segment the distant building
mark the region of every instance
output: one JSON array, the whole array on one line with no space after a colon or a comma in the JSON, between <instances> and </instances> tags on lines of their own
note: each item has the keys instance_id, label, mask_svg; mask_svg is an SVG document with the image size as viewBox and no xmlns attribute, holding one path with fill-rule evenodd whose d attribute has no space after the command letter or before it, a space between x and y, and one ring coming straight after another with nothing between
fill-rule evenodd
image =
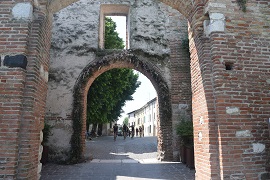
<instances>
[{"instance_id":1,"label":"distant building","mask_svg":"<svg viewBox=\"0 0 270 180\"><path fill-rule=\"evenodd\" d=\"M135 129L141 127L143 127L143 130L144 136L157 136L157 98L154 98L148 102L142 107L141 108L131 112L127 114L129 118L129 126L134 125Z\"/></svg>"}]
</instances>

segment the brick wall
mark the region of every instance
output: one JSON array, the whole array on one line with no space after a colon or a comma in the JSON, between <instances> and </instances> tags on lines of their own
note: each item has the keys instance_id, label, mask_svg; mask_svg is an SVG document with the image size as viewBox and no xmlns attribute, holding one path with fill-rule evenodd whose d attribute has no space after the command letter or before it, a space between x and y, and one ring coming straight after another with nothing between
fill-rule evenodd
<instances>
[{"instance_id":1,"label":"brick wall","mask_svg":"<svg viewBox=\"0 0 270 180\"><path fill-rule=\"evenodd\" d=\"M40 154L40 132L43 128L44 119L46 102L49 59L50 38L50 32L51 26L50 20L40 16L32 22L31 33L29 37L28 50L28 64L27 68L26 81L24 93L23 107L23 117L22 115L23 125L21 126L20 137L20 149L19 170L18 175L19 177L34 178L38 176L37 172L41 171L41 165L39 164ZM29 165L29 168L24 168L26 164Z\"/></svg>"},{"instance_id":2,"label":"brick wall","mask_svg":"<svg viewBox=\"0 0 270 180\"><path fill-rule=\"evenodd\" d=\"M11 66L14 68L10 68L5 64L14 62L14 60L7 60L8 56L11 56L19 54L26 54L27 50L26 51L27 38L29 34L29 22L27 21L22 22L14 20L12 20L11 11L15 1L7 0L0 2L0 32L0 54L1 58L0 69L0 124L1 128L0 135L1 143L0 152L1 162L0 179L11 178L11 179L16 178L19 154L19 134L21 126L21 120L23 105L22 107L23 95L23 91L25 86L25 82L26 70L22 68L18 68ZM5 57L6 59L4 64Z\"/></svg>"},{"instance_id":3,"label":"brick wall","mask_svg":"<svg viewBox=\"0 0 270 180\"><path fill-rule=\"evenodd\" d=\"M189 32L191 40L191 68L193 103L193 115L195 146L196 179L227 179L231 178L250 179L260 179L267 176L269 172L269 130L267 126L267 121L269 117L269 49L269 21L265 21L269 16L269 2L261 1L249 1L247 5L247 13L242 12L236 2L229 3L225 2L217 4L208 5L204 8L199 5L190 17L191 27ZM222 13L225 17L225 31L213 32L207 36L203 27L203 22L192 17L200 17L204 18L205 13L215 13Z\"/></svg>"},{"instance_id":4,"label":"brick wall","mask_svg":"<svg viewBox=\"0 0 270 180\"><path fill-rule=\"evenodd\" d=\"M268 122L270 111L269 97L270 81L269 63L270 55L269 21L270 5L266 0L258 1L252 0L247 2L247 12L243 13L235 1L221 1L217 4L212 5L208 10L199 2L164 0L164 2L179 10L189 19L190 25L189 35L190 39L191 59L192 108L194 128L196 179L227 179L231 178L254 179L263 179L269 172L269 135ZM41 3L39 8L34 8L34 15L32 20L21 20L12 18L12 9L16 5L13 0L1 0L0 5L0 53L1 57L0 74L0 140L1 144L0 151L1 162L0 178L37 179L38 177L40 142L40 131L43 127L44 112L47 87L47 76L49 60L50 28L50 16L45 16L46 12L42 10L45 4ZM221 32L213 32L206 36L203 26L203 19L209 18L204 14L216 12L225 15L225 30ZM26 68L8 66L4 60L6 56L14 57L14 55L21 55L26 57L28 64ZM160 145L160 150L170 151L171 142L168 136L172 127L161 124L159 135L165 137L166 142ZM171 46L179 47L181 42L172 42ZM179 98L177 93L173 93L173 101ZM172 51L175 57L179 56L177 51ZM172 87L177 86L178 79ZM29 1L20 0L16 3Z\"/></svg>"},{"instance_id":5,"label":"brick wall","mask_svg":"<svg viewBox=\"0 0 270 180\"><path fill-rule=\"evenodd\" d=\"M1 163L0 164L1 169L0 172L0 179L10 178L14 178L17 172L16 172L18 160L18 142L19 136L18 136L20 129L20 118L22 114L22 109L23 91L25 83L25 70L20 68L11 68L13 69L5 68L1 68L0 71L0 145L1 143L0 150L0 159Z\"/></svg>"},{"instance_id":6,"label":"brick wall","mask_svg":"<svg viewBox=\"0 0 270 180\"><path fill-rule=\"evenodd\" d=\"M39 164L40 152L40 132L43 127L44 110L47 86L47 77L49 57L50 37L50 22L42 15L46 14L43 10L44 4L41 0L38 8L36 3L34 8L30 1L12 1L6 0L0 2L0 27L1 31L0 36L0 53L1 57L0 72L0 88L1 92L0 100L1 116L0 120L1 128L0 136L1 142L1 165L0 178L23 179L38 179L38 171L42 168ZM2 146L3 141L5 141L6 146Z\"/></svg>"}]
</instances>

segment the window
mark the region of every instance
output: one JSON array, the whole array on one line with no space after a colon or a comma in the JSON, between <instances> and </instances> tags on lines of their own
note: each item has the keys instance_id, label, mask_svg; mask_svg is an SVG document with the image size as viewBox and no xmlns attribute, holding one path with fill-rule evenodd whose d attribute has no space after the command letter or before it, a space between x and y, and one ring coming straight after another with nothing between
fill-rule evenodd
<instances>
[{"instance_id":1,"label":"window","mask_svg":"<svg viewBox=\"0 0 270 180\"><path fill-rule=\"evenodd\" d=\"M125 17L126 21L126 26L125 24L126 30L126 38L124 39L126 48L127 50L129 47L129 10L129 6L125 5L113 4L102 4L100 10L100 17L99 36L99 46L102 50L104 48L104 44L105 24L105 17L108 16L120 16Z\"/></svg>"}]
</instances>

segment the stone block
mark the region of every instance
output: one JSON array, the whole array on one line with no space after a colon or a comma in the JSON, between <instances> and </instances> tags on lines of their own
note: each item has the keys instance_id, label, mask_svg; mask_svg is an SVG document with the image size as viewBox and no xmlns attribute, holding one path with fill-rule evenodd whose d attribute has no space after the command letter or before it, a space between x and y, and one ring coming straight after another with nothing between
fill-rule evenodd
<instances>
[{"instance_id":1,"label":"stone block","mask_svg":"<svg viewBox=\"0 0 270 180\"><path fill-rule=\"evenodd\" d=\"M236 137L252 137L251 131L247 130L243 130L241 131L237 131L236 133Z\"/></svg>"},{"instance_id":2,"label":"stone block","mask_svg":"<svg viewBox=\"0 0 270 180\"><path fill-rule=\"evenodd\" d=\"M253 148L253 152L256 153L260 153L264 151L265 149L265 145L260 143L254 143L252 144Z\"/></svg>"},{"instance_id":3,"label":"stone block","mask_svg":"<svg viewBox=\"0 0 270 180\"><path fill-rule=\"evenodd\" d=\"M13 18L17 19L18 20L32 20L33 16L33 6L29 3L19 3L17 4L13 7L12 12Z\"/></svg>"},{"instance_id":4,"label":"stone block","mask_svg":"<svg viewBox=\"0 0 270 180\"><path fill-rule=\"evenodd\" d=\"M25 69L26 69L27 63L27 57L24 55L16 55L14 56L5 56L4 60L3 65L11 68L19 67Z\"/></svg>"},{"instance_id":5,"label":"stone block","mask_svg":"<svg viewBox=\"0 0 270 180\"><path fill-rule=\"evenodd\" d=\"M237 107L226 107L226 113L229 114L239 114L240 112L239 108Z\"/></svg>"},{"instance_id":6,"label":"stone block","mask_svg":"<svg viewBox=\"0 0 270 180\"><path fill-rule=\"evenodd\" d=\"M210 19L209 20L205 20L204 23L204 32L207 37L213 32L224 32L225 30L225 16L223 14L219 13L210 13L209 16Z\"/></svg>"}]
</instances>

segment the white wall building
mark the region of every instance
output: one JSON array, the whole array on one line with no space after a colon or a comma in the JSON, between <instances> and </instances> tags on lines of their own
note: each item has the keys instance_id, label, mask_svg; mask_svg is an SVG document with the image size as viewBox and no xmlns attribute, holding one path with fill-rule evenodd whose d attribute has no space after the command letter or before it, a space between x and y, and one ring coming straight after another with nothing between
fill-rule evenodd
<instances>
[{"instance_id":1,"label":"white wall building","mask_svg":"<svg viewBox=\"0 0 270 180\"><path fill-rule=\"evenodd\" d=\"M131 112L127 114L129 118L129 125L134 125L135 127L135 129L141 127L143 127L144 136L157 136L157 109L158 111L157 104L157 98L154 98L145 104L144 106L137 110Z\"/></svg>"}]
</instances>

